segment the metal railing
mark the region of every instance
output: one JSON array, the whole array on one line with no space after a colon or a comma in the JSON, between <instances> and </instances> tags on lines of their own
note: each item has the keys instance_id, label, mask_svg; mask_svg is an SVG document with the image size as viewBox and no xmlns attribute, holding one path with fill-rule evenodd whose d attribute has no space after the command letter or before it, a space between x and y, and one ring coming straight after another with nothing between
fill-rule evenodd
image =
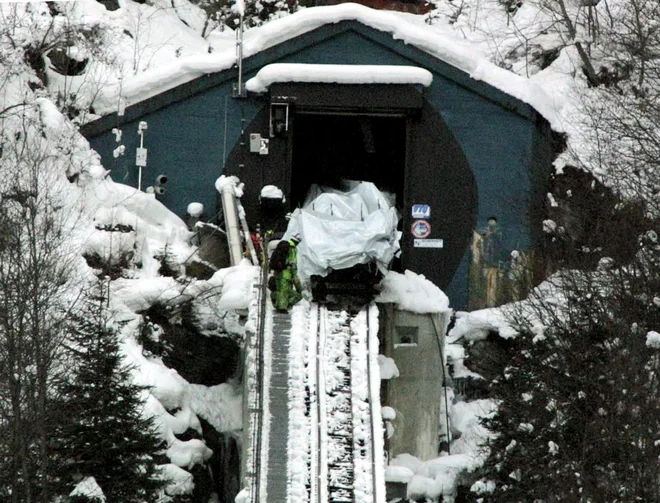
<instances>
[{"instance_id":1,"label":"metal railing","mask_svg":"<svg viewBox=\"0 0 660 503\"><path fill-rule=\"evenodd\" d=\"M260 503L261 462L264 401L264 335L266 323L267 307L267 290L268 268L267 261L263 261L260 273L257 302L258 308L256 323L252 345L256 353L254 374L255 378L253 393L249 400L250 428L250 450L251 456L247 471L250 478L250 501L254 503Z\"/></svg>"},{"instance_id":2,"label":"metal railing","mask_svg":"<svg viewBox=\"0 0 660 503\"><path fill-rule=\"evenodd\" d=\"M375 503L383 503L385 499L384 487L381 485L384 481L383 465L384 461L384 450L383 445L384 441L382 428L376 428L376 421L382 422L382 417L380 411L380 394L373 396L377 392L372 389L373 375L372 365L377 364L377 356L379 352L378 342L378 338L373 336L372 331L373 330L371 321L372 315L372 305L367 305L366 310L367 342L367 375L369 392L368 397L371 416L371 437L372 489L373 499ZM373 354L376 357L374 362Z\"/></svg>"}]
</instances>

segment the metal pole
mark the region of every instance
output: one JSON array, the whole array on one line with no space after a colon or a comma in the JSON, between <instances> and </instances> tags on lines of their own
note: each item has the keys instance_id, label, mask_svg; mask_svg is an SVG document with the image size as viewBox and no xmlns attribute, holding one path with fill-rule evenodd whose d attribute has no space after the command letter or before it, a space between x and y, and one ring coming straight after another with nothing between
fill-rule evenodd
<instances>
[{"instance_id":1,"label":"metal pole","mask_svg":"<svg viewBox=\"0 0 660 503\"><path fill-rule=\"evenodd\" d=\"M235 197L233 184L226 183L221 190L221 195L223 210L225 221L225 225L229 248L231 263L232 266L237 265L242 260L242 249Z\"/></svg>"},{"instance_id":2,"label":"metal pole","mask_svg":"<svg viewBox=\"0 0 660 503\"><path fill-rule=\"evenodd\" d=\"M244 14L242 11L240 14L239 31L237 45L237 49L238 77L237 96L242 98L243 94L242 69L243 63L243 46L244 24Z\"/></svg>"},{"instance_id":3,"label":"metal pole","mask_svg":"<svg viewBox=\"0 0 660 503\"><path fill-rule=\"evenodd\" d=\"M138 165L138 191L142 190L141 189L142 171L142 166ZM140 129L139 135L140 133L140 149L144 148L143 147L144 135L144 131Z\"/></svg>"}]
</instances>

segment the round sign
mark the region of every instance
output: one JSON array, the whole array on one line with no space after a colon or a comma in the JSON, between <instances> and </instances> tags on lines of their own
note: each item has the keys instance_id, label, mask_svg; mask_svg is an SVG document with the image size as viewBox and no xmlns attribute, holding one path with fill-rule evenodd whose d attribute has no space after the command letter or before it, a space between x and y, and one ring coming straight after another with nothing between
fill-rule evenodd
<instances>
[{"instance_id":1,"label":"round sign","mask_svg":"<svg viewBox=\"0 0 660 503\"><path fill-rule=\"evenodd\" d=\"M414 237L420 239L426 238L430 235L431 231L431 226L429 222L425 220L415 220L412 224L411 228L411 232Z\"/></svg>"}]
</instances>

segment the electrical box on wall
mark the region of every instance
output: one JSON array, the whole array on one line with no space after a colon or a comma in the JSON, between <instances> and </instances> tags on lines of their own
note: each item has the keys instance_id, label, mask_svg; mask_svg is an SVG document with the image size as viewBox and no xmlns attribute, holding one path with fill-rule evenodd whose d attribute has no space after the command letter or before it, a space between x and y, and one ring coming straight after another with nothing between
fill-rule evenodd
<instances>
[{"instance_id":1,"label":"electrical box on wall","mask_svg":"<svg viewBox=\"0 0 660 503\"><path fill-rule=\"evenodd\" d=\"M250 152L253 153L259 153L261 142L261 135L257 133L251 133L250 136Z\"/></svg>"},{"instance_id":2,"label":"electrical box on wall","mask_svg":"<svg viewBox=\"0 0 660 503\"><path fill-rule=\"evenodd\" d=\"M146 148L138 147L136 150L136 163L135 161L136 166L141 167L146 167L147 165L147 150Z\"/></svg>"},{"instance_id":3,"label":"electrical box on wall","mask_svg":"<svg viewBox=\"0 0 660 503\"><path fill-rule=\"evenodd\" d=\"M257 153L261 155L267 155L269 152L269 139L263 137L258 133L250 133L250 153Z\"/></svg>"}]
</instances>

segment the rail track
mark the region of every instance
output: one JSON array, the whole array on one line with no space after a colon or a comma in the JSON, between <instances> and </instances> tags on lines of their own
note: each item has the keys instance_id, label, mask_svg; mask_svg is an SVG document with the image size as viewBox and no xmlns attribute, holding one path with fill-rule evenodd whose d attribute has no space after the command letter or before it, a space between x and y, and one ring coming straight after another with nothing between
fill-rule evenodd
<instances>
[{"instance_id":1,"label":"rail track","mask_svg":"<svg viewBox=\"0 0 660 503\"><path fill-rule=\"evenodd\" d=\"M310 502L363 503L384 502L382 426L380 412L378 388L377 356L378 352L377 325L377 310L375 305L364 306L359 309L330 309L323 305L311 304L307 367L307 414L309 418L309 475L308 493Z\"/></svg>"}]
</instances>

